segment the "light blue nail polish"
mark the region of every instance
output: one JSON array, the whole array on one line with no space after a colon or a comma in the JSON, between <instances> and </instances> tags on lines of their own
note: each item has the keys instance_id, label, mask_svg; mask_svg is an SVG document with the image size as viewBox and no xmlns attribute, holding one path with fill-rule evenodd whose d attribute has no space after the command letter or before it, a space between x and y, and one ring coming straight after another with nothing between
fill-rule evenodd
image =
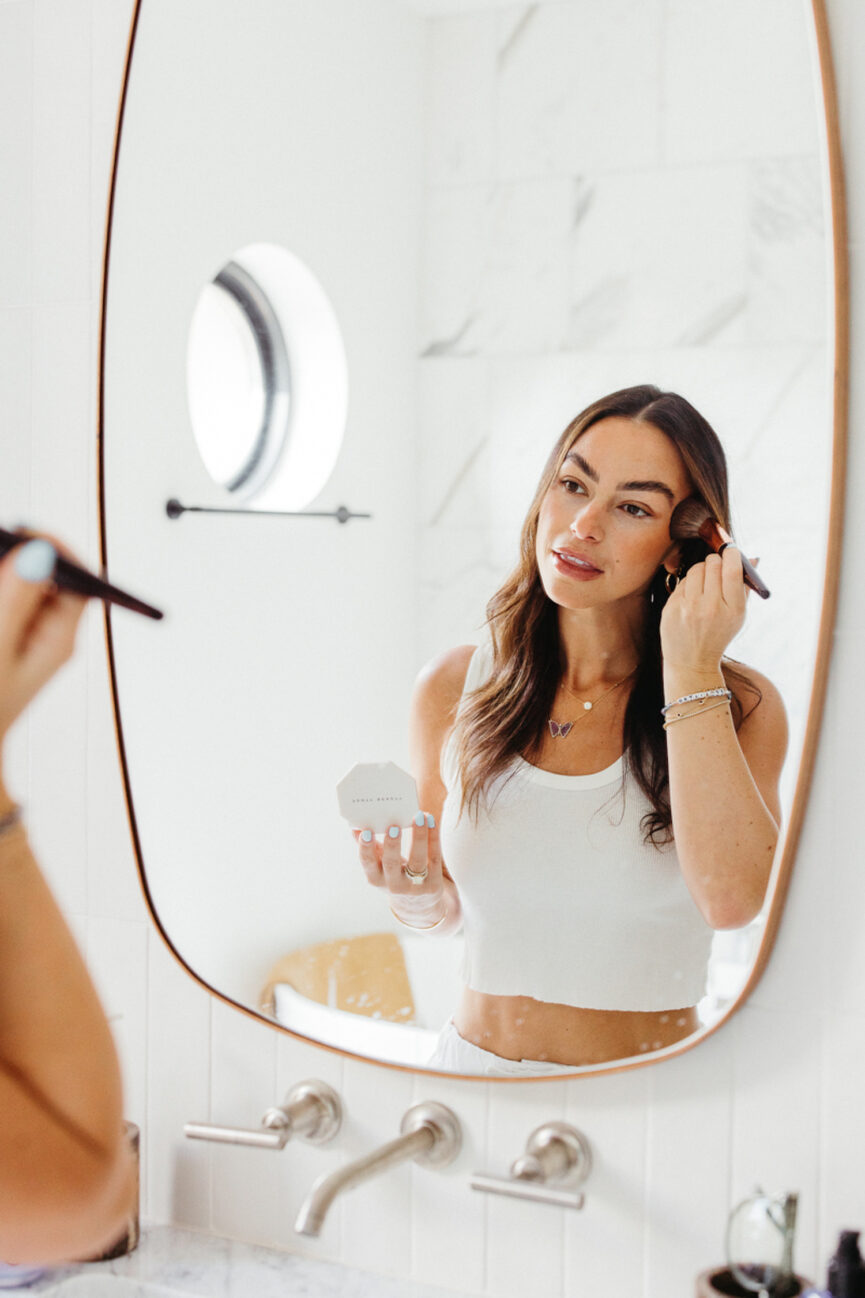
<instances>
[{"instance_id":1,"label":"light blue nail polish","mask_svg":"<svg viewBox=\"0 0 865 1298\"><path fill-rule=\"evenodd\" d=\"M366 829L362 831L361 837L364 842L368 843L372 841L373 835L371 830Z\"/></svg>"},{"instance_id":2,"label":"light blue nail polish","mask_svg":"<svg viewBox=\"0 0 865 1298\"><path fill-rule=\"evenodd\" d=\"M431 814L427 814L427 824L428 828L435 828L435 817Z\"/></svg>"},{"instance_id":3,"label":"light blue nail polish","mask_svg":"<svg viewBox=\"0 0 865 1298\"><path fill-rule=\"evenodd\" d=\"M388 834L390 838L394 839L399 837L401 832L400 828L396 826L391 826L388 831Z\"/></svg>"},{"instance_id":4,"label":"light blue nail polish","mask_svg":"<svg viewBox=\"0 0 865 1298\"><path fill-rule=\"evenodd\" d=\"M417 827L424 827L426 824L426 820L423 812L418 812L415 818L414 822Z\"/></svg>"},{"instance_id":5,"label":"light blue nail polish","mask_svg":"<svg viewBox=\"0 0 865 1298\"><path fill-rule=\"evenodd\" d=\"M22 579L33 582L43 581L52 575L56 561L56 551L50 543L41 539L36 539L25 544L16 550L14 561L15 571Z\"/></svg>"}]
</instances>

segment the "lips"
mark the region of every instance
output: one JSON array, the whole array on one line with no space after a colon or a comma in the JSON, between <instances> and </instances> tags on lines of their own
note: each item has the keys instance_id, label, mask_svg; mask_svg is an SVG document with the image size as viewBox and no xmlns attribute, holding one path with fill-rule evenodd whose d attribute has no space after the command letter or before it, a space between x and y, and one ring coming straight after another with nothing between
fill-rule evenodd
<instances>
[{"instance_id":1,"label":"lips","mask_svg":"<svg viewBox=\"0 0 865 1298\"><path fill-rule=\"evenodd\" d=\"M575 552L561 548L555 548L552 552L559 565L577 574L592 575L599 575L603 570L583 556Z\"/></svg>"}]
</instances>

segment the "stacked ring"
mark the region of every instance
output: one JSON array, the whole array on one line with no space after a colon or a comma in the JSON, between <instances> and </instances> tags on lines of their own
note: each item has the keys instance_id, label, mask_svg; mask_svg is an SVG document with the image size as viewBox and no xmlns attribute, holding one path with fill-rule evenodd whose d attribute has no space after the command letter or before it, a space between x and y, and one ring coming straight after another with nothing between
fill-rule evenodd
<instances>
[{"instance_id":1,"label":"stacked ring","mask_svg":"<svg viewBox=\"0 0 865 1298\"><path fill-rule=\"evenodd\" d=\"M403 869L404 876L414 885L419 886L428 878L428 869L425 868L421 871L411 871L408 866L404 866Z\"/></svg>"}]
</instances>

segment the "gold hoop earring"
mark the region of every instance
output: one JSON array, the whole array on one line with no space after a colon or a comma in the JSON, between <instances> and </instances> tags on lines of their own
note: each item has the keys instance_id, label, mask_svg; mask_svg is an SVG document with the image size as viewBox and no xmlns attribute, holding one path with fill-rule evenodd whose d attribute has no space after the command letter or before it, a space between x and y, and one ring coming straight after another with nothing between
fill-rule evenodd
<instances>
[{"instance_id":1,"label":"gold hoop earring","mask_svg":"<svg viewBox=\"0 0 865 1298\"><path fill-rule=\"evenodd\" d=\"M682 577L685 575L684 567L680 566L676 573L668 571L665 580L665 585L668 595L673 593Z\"/></svg>"}]
</instances>

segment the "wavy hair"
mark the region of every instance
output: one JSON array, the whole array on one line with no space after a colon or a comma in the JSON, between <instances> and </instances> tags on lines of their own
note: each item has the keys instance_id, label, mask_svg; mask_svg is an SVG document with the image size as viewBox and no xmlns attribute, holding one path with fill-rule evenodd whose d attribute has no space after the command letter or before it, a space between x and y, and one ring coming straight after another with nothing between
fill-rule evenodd
<instances>
[{"instance_id":1,"label":"wavy hair","mask_svg":"<svg viewBox=\"0 0 865 1298\"><path fill-rule=\"evenodd\" d=\"M726 461L720 441L711 426L685 398L646 384L623 389L594 402L569 423L550 453L521 531L519 564L489 602L485 611L494 654L490 678L465 698L457 716L453 734L462 782L462 809L477 817L482 804L488 804L492 784L520 756L529 760L539 755L556 691L566 667L558 629L557 605L549 599L541 582L536 555L536 540L542 501L561 470L567 453L586 431L601 420L617 416L652 425L675 443L691 483L692 495L704 501L717 521L730 531L730 512ZM668 595L662 566L651 581L641 658L625 713L624 734L627 767L651 805L641 823L645 841L659 845L673 840L667 750L660 710L664 704L660 620ZM700 538L680 542L680 575L705 558L710 550ZM760 691L725 659L725 673L760 698ZM737 729L744 717L741 705L735 694L731 705Z\"/></svg>"}]
</instances>

